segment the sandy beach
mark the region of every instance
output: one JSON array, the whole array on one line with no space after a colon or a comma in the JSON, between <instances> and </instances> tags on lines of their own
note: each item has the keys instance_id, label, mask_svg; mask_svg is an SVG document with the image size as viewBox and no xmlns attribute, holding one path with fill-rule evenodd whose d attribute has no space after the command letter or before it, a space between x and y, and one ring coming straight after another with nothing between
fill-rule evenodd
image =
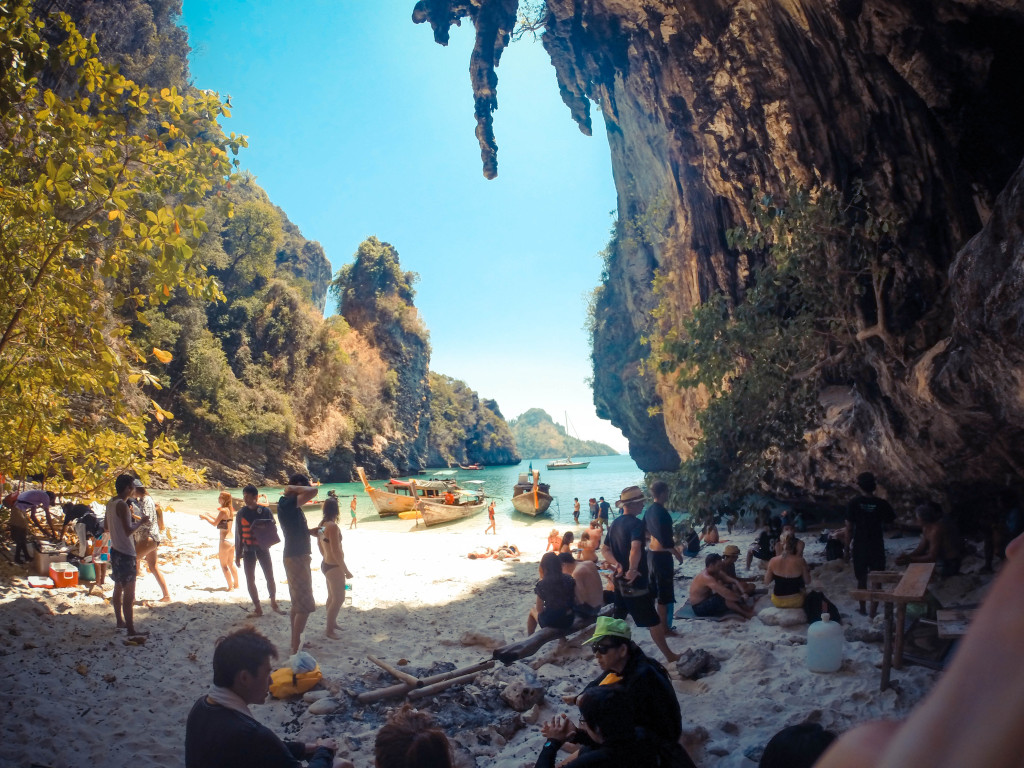
<instances>
[{"instance_id":1,"label":"sandy beach","mask_svg":"<svg viewBox=\"0 0 1024 768\"><path fill-rule=\"evenodd\" d=\"M288 654L288 617L270 612L261 573L256 576L266 615L252 620L244 580L239 590L227 592L216 557L216 530L181 507L166 519L174 538L159 551L174 602L159 605L156 580L146 572L137 586L136 626L152 633L144 646L125 646L125 635L115 630L110 602L82 587L59 590L30 589L20 571L5 565L0 584L0 702L5 734L0 766L183 766L184 721L193 702L209 688L214 640L246 624L254 624L278 646L282 663ZM525 620L550 524L502 525L497 536L483 536L484 518L476 525L416 532L343 528L346 559L354 575L352 599L341 612L342 640L324 636L326 587L315 556L313 577L318 609L307 626L305 649L317 659L339 711L328 715L312 715L302 697L253 707L256 716L283 737L308 740L334 736L342 746L339 754L362 768L371 766L374 734L398 699L363 706L354 701L354 694L396 682L366 658L370 653L419 676L487 660L493 647L525 638ZM698 765L752 768L764 743L782 727L811 720L838 732L867 719L902 717L931 688L938 673L916 665L893 672L894 688L879 694L882 614L872 620L858 615L847 593L854 586L852 572L839 561L825 564L821 543L804 533L816 585L841 607L847 634L843 667L835 674L812 674L804 664L807 625L772 626L761 620L677 621L673 650L704 649L720 661L720 670L698 681L682 680L671 667L683 714L686 745ZM499 699L500 688L513 679L536 680L545 690L544 702L524 718L541 722L570 708L561 697L578 691L599 672L589 649L553 642L525 661L487 671L471 683L418 703L434 711L456 745L459 765L532 766L543 742L538 723L525 722ZM944 605L978 602L991 577L975 575L981 560L971 555L963 563L967 574L932 583L932 591ZM471 549L508 541L524 551L519 562L468 559ZM685 562L675 585L679 605L703 559ZM286 611L289 604L279 546L273 549L279 600ZM635 630L634 637L649 656L659 657L646 630ZM912 548L917 537L886 540L891 554ZM746 552L754 533L746 531L725 537ZM771 604L761 596L758 611ZM725 543L706 549L721 552Z\"/></svg>"}]
</instances>

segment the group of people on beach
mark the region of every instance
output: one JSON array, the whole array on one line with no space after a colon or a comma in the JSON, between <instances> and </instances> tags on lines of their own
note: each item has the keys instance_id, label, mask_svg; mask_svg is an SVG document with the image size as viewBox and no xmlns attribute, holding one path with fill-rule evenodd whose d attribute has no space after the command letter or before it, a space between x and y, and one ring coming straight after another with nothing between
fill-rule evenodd
<instances>
[{"instance_id":1,"label":"group of people on beach","mask_svg":"<svg viewBox=\"0 0 1024 768\"><path fill-rule=\"evenodd\" d=\"M248 592L254 608L252 618L264 615L255 576L257 564L263 573L272 611L283 614L277 603L276 585L270 551L280 540L277 523L284 537L282 558L288 582L290 601L291 653L296 654L301 646L301 638L309 617L316 609L312 585L312 556L311 537L316 539L321 558L321 570L327 584L326 635L337 640L339 629L337 619L345 599L346 580L353 578L345 563L339 519L340 509L339 499L332 491L323 502L322 521L314 528L309 528L302 506L316 497L318 490L304 474L294 474L277 502L277 522L269 505L261 503L259 489L251 484L242 488L243 502L236 514L232 495L226 491L219 494L217 515L201 515L202 519L216 527L219 533L219 558L229 591L238 587L238 566L242 565ZM351 521L349 528L355 527L356 499L353 495L350 505Z\"/></svg>"}]
</instances>

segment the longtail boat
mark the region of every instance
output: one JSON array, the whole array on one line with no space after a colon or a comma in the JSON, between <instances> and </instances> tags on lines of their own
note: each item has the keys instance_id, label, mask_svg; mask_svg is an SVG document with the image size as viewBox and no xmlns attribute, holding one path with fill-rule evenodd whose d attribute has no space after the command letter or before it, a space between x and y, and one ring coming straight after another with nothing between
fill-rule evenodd
<instances>
[{"instance_id":1,"label":"longtail boat","mask_svg":"<svg viewBox=\"0 0 1024 768\"><path fill-rule=\"evenodd\" d=\"M539 470L532 470L532 482L528 473L520 473L518 482L513 486L512 504L515 510L525 515L536 516L547 511L552 501L552 497L549 492L550 488L548 484L539 482Z\"/></svg>"},{"instance_id":2,"label":"longtail boat","mask_svg":"<svg viewBox=\"0 0 1024 768\"><path fill-rule=\"evenodd\" d=\"M437 472L429 479L404 481L392 479L382 488L375 488L370 485L363 467L356 467L356 472L379 516L388 517L415 510L418 499L443 499L445 492L458 490L455 478L456 471Z\"/></svg>"}]
</instances>

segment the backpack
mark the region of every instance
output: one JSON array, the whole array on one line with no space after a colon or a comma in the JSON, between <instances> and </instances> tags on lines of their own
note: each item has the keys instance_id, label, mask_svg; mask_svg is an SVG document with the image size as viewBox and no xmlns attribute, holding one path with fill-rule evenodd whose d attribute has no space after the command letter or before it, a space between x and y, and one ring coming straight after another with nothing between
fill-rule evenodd
<instances>
[{"instance_id":1,"label":"backpack","mask_svg":"<svg viewBox=\"0 0 1024 768\"><path fill-rule=\"evenodd\" d=\"M250 526L251 531L256 544L262 548L267 549L281 541L277 528L276 521L271 517L269 518L260 518L253 521Z\"/></svg>"},{"instance_id":2,"label":"backpack","mask_svg":"<svg viewBox=\"0 0 1024 768\"><path fill-rule=\"evenodd\" d=\"M822 614L827 612L830 616L830 619L841 625L841 615L837 606L833 603L820 591L809 591L806 595L804 605L804 610L808 623L819 621Z\"/></svg>"}]
</instances>

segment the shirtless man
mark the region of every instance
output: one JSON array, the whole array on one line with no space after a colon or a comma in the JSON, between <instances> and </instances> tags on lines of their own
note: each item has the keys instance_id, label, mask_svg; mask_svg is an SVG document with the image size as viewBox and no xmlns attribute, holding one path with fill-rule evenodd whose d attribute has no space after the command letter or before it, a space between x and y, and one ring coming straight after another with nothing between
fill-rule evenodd
<instances>
[{"instance_id":1,"label":"shirtless man","mask_svg":"<svg viewBox=\"0 0 1024 768\"><path fill-rule=\"evenodd\" d=\"M575 582L575 598L576 602L575 611L579 615L591 618L596 616L604 604L604 594L602 580L595 563L591 561L577 561L568 553L560 553L559 558L563 573L572 577Z\"/></svg>"},{"instance_id":2,"label":"shirtless man","mask_svg":"<svg viewBox=\"0 0 1024 768\"><path fill-rule=\"evenodd\" d=\"M753 610L741 603L738 595L717 576L723 560L721 555L713 553L705 558L706 568L692 580L689 595L689 601L695 615L703 617L723 615L728 608L749 620L753 615Z\"/></svg>"},{"instance_id":3,"label":"shirtless man","mask_svg":"<svg viewBox=\"0 0 1024 768\"><path fill-rule=\"evenodd\" d=\"M736 573L735 566L741 553L738 546L730 544L726 546L723 552L723 559L718 574L719 579L734 589L740 595L752 595L756 588L754 583L748 579L741 579Z\"/></svg>"},{"instance_id":4,"label":"shirtless man","mask_svg":"<svg viewBox=\"0 0 1024 768\"><path fill-rule=\"evenodd\" d=\"M936 562L938 573L943 577L948 577L959 573L962 555L959 541L950 522L944 518L941 507L932 501L918 506L915 512L922 529L921 541L913 552L897 556L895 560L897 565L905 565L914 562Z\"/></svg>"}]
</instances>

